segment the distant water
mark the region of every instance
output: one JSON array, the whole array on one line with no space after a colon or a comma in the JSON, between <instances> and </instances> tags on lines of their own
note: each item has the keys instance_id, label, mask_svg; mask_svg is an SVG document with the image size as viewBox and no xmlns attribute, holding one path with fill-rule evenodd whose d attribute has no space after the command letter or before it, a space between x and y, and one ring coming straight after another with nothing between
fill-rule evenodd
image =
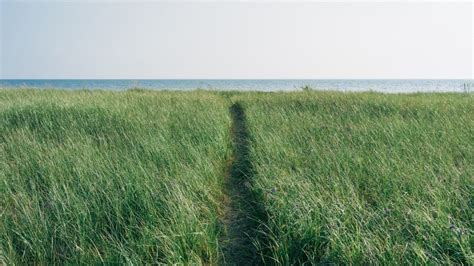
<instances>
[{"instance_id":1,"label":"distant water","mask_svg":"<svg viewBox=\"0 0 474 266\"><path fill-rule=\"evenodd\" d=\"M304 80L296 79L274 80L270 79L258 80L236 79L228 80L204 80L190 79L172 80L168 79L164 80L127 80L123 79L109 80L87 80L83 79L77 80L6 80L0 80L0 87L11 87L20 88L25 87L70 89L68 90L87 89L124 90L132 88L140 88L162 90L189 90L198 89L221 90L246 90L269 91L285 91L300 90L304 86L308 86L314 89L319 90L354 91L373 91L394 93L419 92L463 92L467 89L465 84L470 84L470 91L474 90L474 80L384 80L380 79L376 80L320 79Z\"/></svg>"}]
</instances>

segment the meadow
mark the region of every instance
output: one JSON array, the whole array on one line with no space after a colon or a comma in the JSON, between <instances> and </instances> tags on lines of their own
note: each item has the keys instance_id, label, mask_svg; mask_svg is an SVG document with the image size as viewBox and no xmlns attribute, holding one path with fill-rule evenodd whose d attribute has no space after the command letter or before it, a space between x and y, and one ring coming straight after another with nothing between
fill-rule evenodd
<instances>
[{"instance_id":1,"label":"meadow","mask_svg":"<svg viewBox=\"0 0 474 266\"><path fill-rule=\"evenodd\" d=\"M181 92L134 90L118 92L102 91L75 91L20 89L0 89L0 263L5 264L118 264L278 264L398 264L403 263L428 264L474 264L474 117L474 99L471 94L394 94L319 92L311 91L278 93L197 91Z\"/></svg>"},{"instance_id":2,"label":"meadow","mask_svg":"<svg viewBox=\"0 0 474 266\"><path fill-rule=\"evenodd\" d=\"M1 250L0 255L5 264L33 264L159 263L204 263L215 264L220 251L218 240L222 232L219 220L221 208L224 165L230 151L228 128L230 124L226 102L214 95L198 92L192 93L131 91L122 93L81 91L77 92L25 90L18 91L0 91L0 198L1 213L0 224Z\"/></svg>"},{"instance_id":3,"label":"meadow","mask_svg":"<svg viewBox=\"0 0 474 266\"><path fill-rule=\"evenodd\" d=\"M474 260L474 219L474 102L471 94L434 94L388 95L372 93L303 93L288 94L245 94L234 99L242 104L246 114L250 140L250 158L253 168L252 187L266 213L260 252L265 255L265 262L285 265L306 263L315 264L335 263L340 264L472 264Z\"/></svg>"}]
</instances>

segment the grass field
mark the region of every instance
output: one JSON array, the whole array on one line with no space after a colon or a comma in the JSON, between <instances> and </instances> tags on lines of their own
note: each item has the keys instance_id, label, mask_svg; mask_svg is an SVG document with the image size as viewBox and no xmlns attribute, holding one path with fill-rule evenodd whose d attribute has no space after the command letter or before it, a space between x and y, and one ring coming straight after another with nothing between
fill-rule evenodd
<instances>
[{"instance_id":1,"label":"grass field","mask_svg":"<svg viewBox=\"0 0 474 266\"><path fill-rule=\"evenodd\" d=\"M474 101L470 95L426 95L403 95L320 93L277 94L247 94L234 99L242 103L247 116L251 144L250 157L254 169L253 188L260 198L268 217L265 226L266 242L262 243L268 262L282 264L319 263L366 264L433 263L437 264L458 263L473 264L474 228Z\"/></svg>"},{"instance_id":2,"label":"grass field","mask_svg":"<svg viewBox=\"0 0 474 266\"><path fill-rule=\"evenodd\" d=\"M0 260L1 264L95 264L99 263L232 264L300 264L304 263L369 264L427 263L431 264L474 263L474 99L471 94L433 94L389 95L373 93L300 92L288 93L157 92L137 90L123 92L38 90L4 90L0 91Z\"/></svg>"},{"instance_id":3,"label":"grass field","mask_svg":"<svg viewBox=\"0 0 474 266\"><path fill-rule=\"evenodd\" d=\"M206 93L157 93L136 91L119 93L98 92L26 91L0 91L0 197L1 219L0 223L1 249L0 255L6 264L34 262L42 264L89 263L205 263L215 264L219 254L220 222L224 164L230 153L229 134L230 120L226 103L219 97Z\"/></svg>"}]
</instances>

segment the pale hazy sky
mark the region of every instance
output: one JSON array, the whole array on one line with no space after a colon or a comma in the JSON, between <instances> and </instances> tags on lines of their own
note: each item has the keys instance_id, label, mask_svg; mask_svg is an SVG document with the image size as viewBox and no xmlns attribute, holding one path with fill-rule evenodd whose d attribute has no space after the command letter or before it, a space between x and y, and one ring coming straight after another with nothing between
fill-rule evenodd
<instances>
[{"instance_id":1,"label":"pale hazy sky","mask_svg":"<svg viewBox=\"0 0 474 266\"><path fill-rule=\"evenodd\" d=\"M360 3L356 2L318 3L262 3L144 2L47 2L34 3L27 1L18 3L0 2L1 15L0 52L0 78L132 78L332 78L473 78L473 4L469 2L459 3Z\"/></svg>"}]
</instances>

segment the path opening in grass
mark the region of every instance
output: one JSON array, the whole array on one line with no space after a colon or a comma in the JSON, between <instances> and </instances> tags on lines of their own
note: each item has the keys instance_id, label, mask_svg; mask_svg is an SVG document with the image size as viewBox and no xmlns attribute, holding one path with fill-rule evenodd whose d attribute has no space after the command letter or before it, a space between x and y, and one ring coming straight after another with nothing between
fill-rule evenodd
<instances>
[{"instance_id":1,"label":"path opening in grass","mask_svg":"<svg viewBox=\"0 0 474 266\"><path fill-rule=\"evenodd\" d=\"M239 264L252 265L257 264L260 260L261 248L255 244L260 230L259 225L265 218L264 211L259 206L256 198L251 191L253 171L252 165L249 159L250 142L248 128L247 130L245 113L242 107L239 103L234 103L229 109L232 120L231 134L233 147L233 154L228 163L225 184L226 200L225 204L226 208L224 220L224 225L226 229L226 234L223 240L224 265L235 265Z\"/></svg>"}]
</instances>

